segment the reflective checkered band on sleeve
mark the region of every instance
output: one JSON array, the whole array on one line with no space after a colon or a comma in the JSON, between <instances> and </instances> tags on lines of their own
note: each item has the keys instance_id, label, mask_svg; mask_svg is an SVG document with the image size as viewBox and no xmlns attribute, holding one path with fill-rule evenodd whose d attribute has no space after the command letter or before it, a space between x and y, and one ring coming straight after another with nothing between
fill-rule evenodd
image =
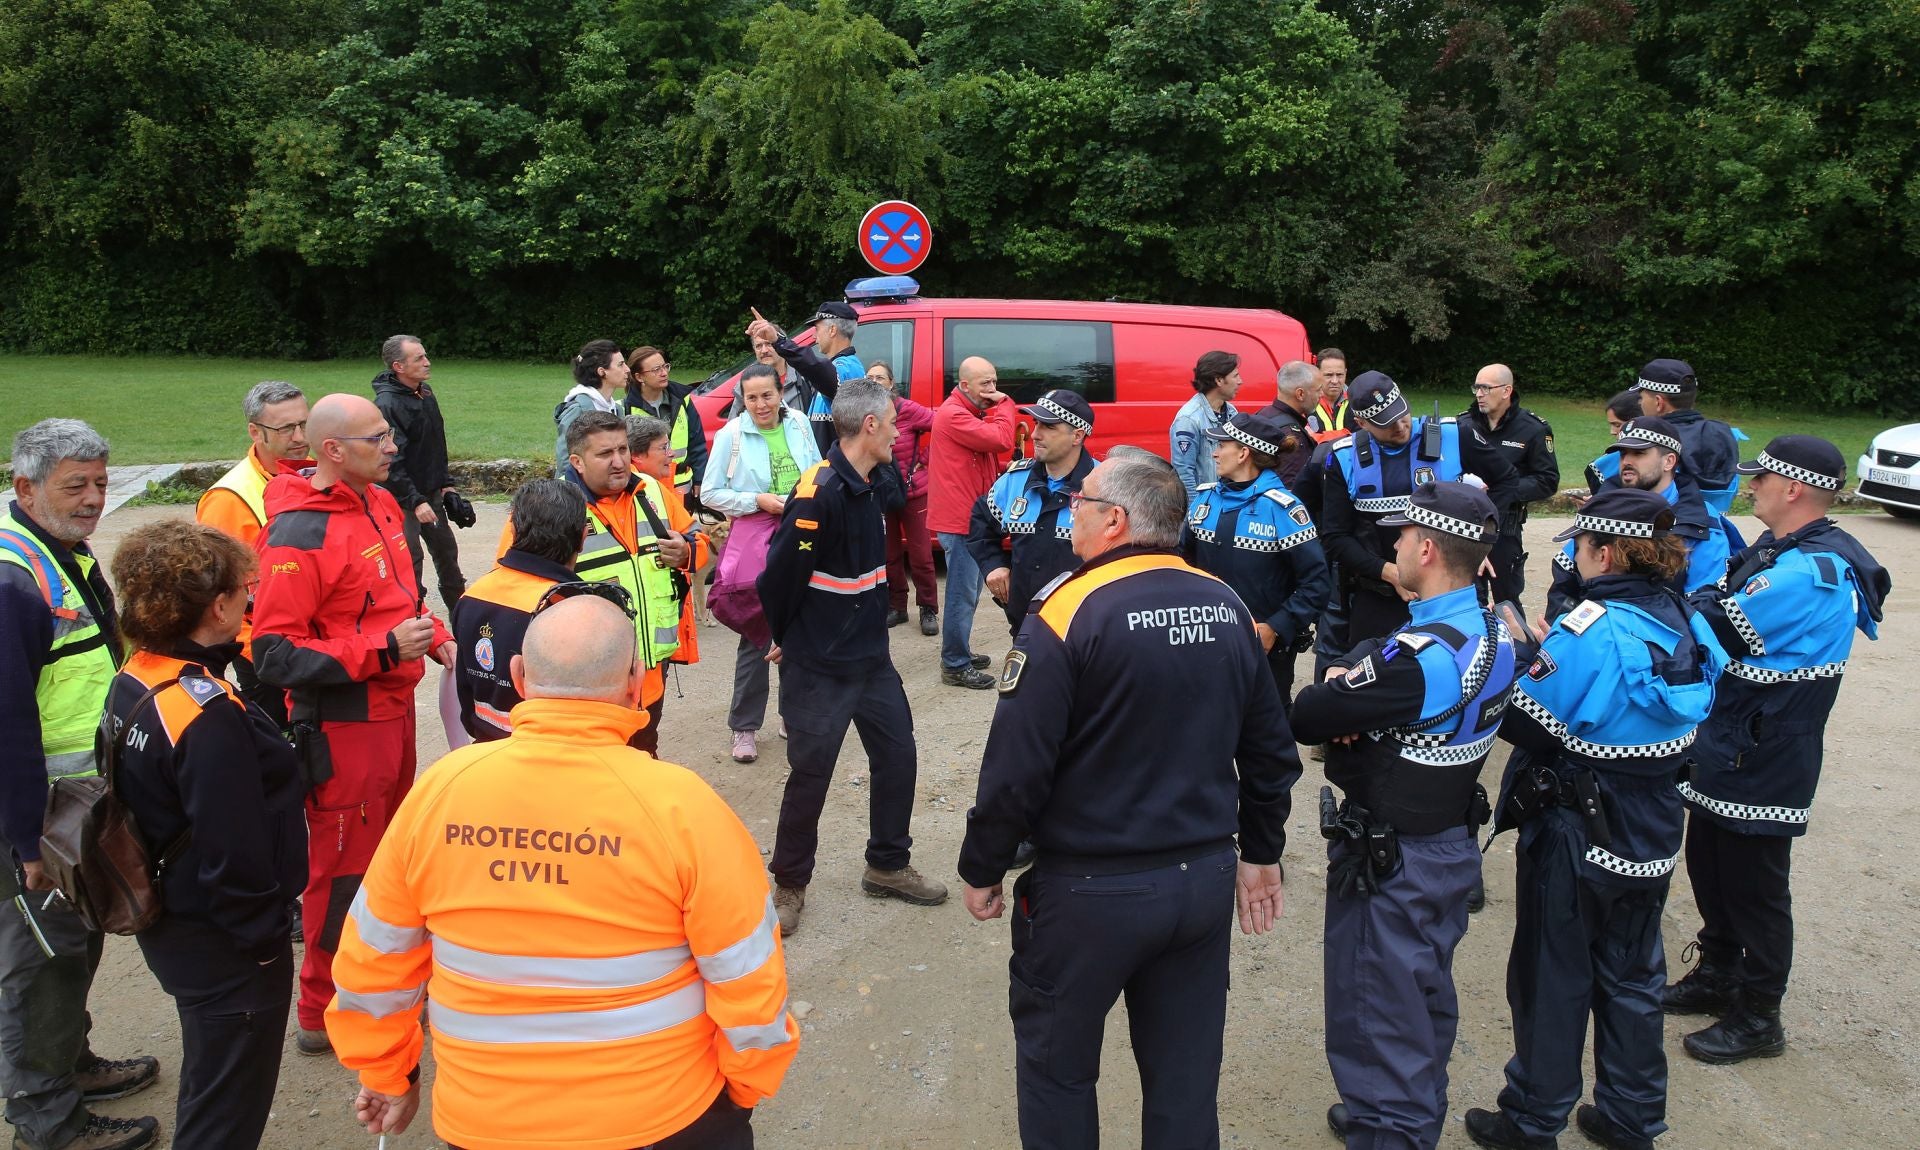
<instances>
[{"instance_id":1,"label":"reflective checkered band on sleeve","mask_svg":"<svg viewBox=\"0 0 1920 1150\"><path fill-rule=\"evenodd\" d=\"M1223 424L1223 433L1230 438L1253 450L1276 456L1283 453L1280 447L1251 434L1230 422Z\"/></svg>"},{"instance_id":2,"label":"reflective checkered band on sleeve","mask_svg":"<svg viewBox=\"0 0 1920 1150\"><path fill-rule=\"evenodd\" d=\"M1654 524L1605 518L1581 514L1577 514L1574 523L1574 528L1579 531L1623 537L1650 538L1654 535Z\"/></svg>"},{"instance_id":3,"label":"reflective checkered band on sleeve","mask_svg":"<svg viewBox=\"0 0 1920 1150\"><path fill-rule=\"evenodd\" d=\"M1191 527L1189 529L1193 537L1198 541L1203 543L1212 544L1216 541L1216 534L1214 529Z\"/></svg>"},{"instance_id":4,"label":"reflective checkered band on sleeve","mask_svg":"<svg viewBox=\"0 0 1920 1150\"><path fill-rule=\"evenodd\" d=\"M1365 419L1371 420L1388 410L1397 402L1401 401L1401 393L1396 383L1387 392L1383 393L1375 404L1364 408L1358 407L1353 408L1354 413Z\"/></svg>"},{"instance_id":5,"label":"reflective checkered band on sleeve","mask_svg":"<svg viewBox=\"0 0 1920 1150\"><path fill-rule=\"evenodd\" d=\"M1403 512L1410 507L1410 496L1405 495L1371 498L1357 498L1353 501L1355 510L1367 514L1383 514Z\"/></svg>"},{"instance_id":6,"label":"reflective checkered band on sleeve","mask_svg":"<svg viewBox=\"0 0 1920 1150\"><path fill-rule=\"evenodd\" d=\"M1636 862L1623 858L1596 846L1589 846L1584 855L1586 861L1610 872L1632 878L1659 878L1671 874L1677 863L1678 855L1671 858L1649 862Z\"/></svg>"},{"instance_id":7,"label":"reflective checkered band on sleeve","mask_svg":"<svg viewBox=\"0 0 1920 1150\"><path fill-rule=\"evenodd\" d=\"M1688 782L1680 782L1677 787L1683 799L1722 817L1747 821L1761 821L1803 825L1809 822L1810 809L1781 806L1759 806L1722 801L1705 796L1694 790Z\"/></svg>"},{"instance_id":8,"label":"reflective checkered band on sleeve","mask_svg":"<svg viewBox=\"0 0 1920 1150\"><path fill-rule=\"evenodd\" d=\"M1476 542L1485 542L1490 531L1484 525L1442 514L1433 510L1409 503L1405 514L1410 522L1461 537Z\"/></svg>"},{"instance_id":9,"label":"reflective checkered band on sleeve","mask_svg":"<svg viewBox=\"0 0 1920 1150\"><path fill-rule=\"evenodd\" d=\"M1734 597L1730 596L1718 601L1729 622L1741 639L1748 647L1753 655L1765 655L1764 641Z\"/></svg>"},{"instance_id":10,"label":"reflective checkered band on sleeve","mask_svg":"<svg viewBox=\"0 0 1920 1150\"><path fill-rule=\"evenodd\" d=\"M1824 490L1839 490L1843 481L1839 478L1827 476L1774 457L1763 450L1759 455L1757 462L1760 466L1790 479L1796 480Z\"/></svg>"},{"instance_id":11,"label":"reflective checkered band on sleeve","mask_svg":"<svg viewBox=\"0 0 1920 1150\"><path fill-rule=\"evenodd\" d=\"M1092 427L1091 422L1043 396L1034 405L1046 411L1079 430L1090 431Z\"/></svg>"},{"instance_id":12,"label":"reflective checkered band on sleeve","mask_svg":"<svg viewBox=\"0 0 1920 1150\"><path fill-rule=\"evenodd\" d=\"M1775 684L1785 682L1809 682L1827 678L1836 678L1843 674L1847 664L1845 660L1809 667L1785 671L1756 667L1737 660L1730 660L1725 668L1727 673L1748 681L1760 684Z\"/></svg>"},{"instance_id":13,"label":"reflective checkered band on sleeve","mask_svg":"<svg viewBox=\"0 0 1920 1150\"><path fill-rule=\"evenodd\" d=\"M1571 571L1575 569L1575 564L1572 558L1563 551L1556 553L1553 558L1553 563L1562 569Z\"/></svg>"},{"instance_id":14,"label":"reflective checkered band on sleeve","mask_svg":"<svg viewBox=\"0 0 1920 1150\"><path fill-rule=\"evenodd\" d=\"M1650 380L1645 378L1638 378L1636 382L1636 389L1663 394L1676 395L1681 394L1682 387L1678 384Z\"/></svg>"},{"instance_id":15,"label":"reflective checkered band on sleeve","mask_svg":"<svg viewBox=\"0 0 1920 1150\"><path fill-rule=\"evenodd\" d=\"M1676 754L1693 743L1697 732L1691 729L1683 736L1657 743L1637 745L1610 745L1591 742L1570 734L1566 724L1553 715L1544 705L1522 690L1516 688L1511 698L1512 705L1533 719L1562 742L1566 749L1589 758L1602 759L1658 758Z\"/></svg>"}]
</instances>

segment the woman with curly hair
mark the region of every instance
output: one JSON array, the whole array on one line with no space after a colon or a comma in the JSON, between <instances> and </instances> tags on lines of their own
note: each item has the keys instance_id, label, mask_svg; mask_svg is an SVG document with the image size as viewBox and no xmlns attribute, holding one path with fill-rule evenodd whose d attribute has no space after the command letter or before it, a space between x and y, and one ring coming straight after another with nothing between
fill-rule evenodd
<instances>
[{"instance_id":1,"label":"woman with curly hair","mask_svg":"<svg viewBox=\"0 0 1920 1150\"><path fill-rule=\"evenodd\" d=\"M264 712L245 701L225 679L255 580L256 557L239 542L211 527L169 520L138 529L122 543L111 565L122 603L120 625L131 652L108 693L110 729L119 748L115 784L157 865L164 915L136 938L161 987L176 999L183 1044L174 1145L239 1150L258 1146L273 1099L294 983L290 907L307 880L304 787L294 751Z\"/></svg>"}]
</instances>

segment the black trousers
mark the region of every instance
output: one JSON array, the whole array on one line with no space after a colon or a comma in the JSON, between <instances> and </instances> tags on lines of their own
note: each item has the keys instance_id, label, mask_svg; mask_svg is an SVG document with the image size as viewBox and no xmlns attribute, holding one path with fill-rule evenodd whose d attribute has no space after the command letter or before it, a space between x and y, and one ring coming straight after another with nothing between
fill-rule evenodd
<instances>
[{"instance_id":1,"label":"black trousers","mask_svg":"<svg viewBox=\"0 0 1920 1150\"><path fill-rule=\"evenodd\" d=\"M272 1107L291 1005L295 969L290 942L273 964L263 970L262 977L276 982L279 1002L248 1010L229 1010L220 1002L178 1007L184 1043L172 1144L197 1150L252 1150L259 1146Z\"/></svg>"},{"instance_id":2,"label":"black trousers","mask_svg":"<svg viewBox=\"0 0 1920 1150\"><path fill-rule=\"evenodd\" d=\"M1489 558L1496 572L1490 581L1493 602L1505 600L1520 601L1525 585L1525 563L1527 558L1521 534L1500 534L1493 547Z\"/></svg>"},{"instance_id":3,"label":"black trousers","mask_svg":"<svg viewBox=\"0 0 1920 1150\"><path fill-rule=\"evenodd\" d=\"M1507 996L1513 1020L1516 1053L1506 1066L1506 1086L1499 1095L1499 1106L1527 1136L1557 1137L1582 1093L1582 1061L1589 1017L1593 1018L1594 1100L1601 1113L1630 1135L1651 1141L1663 1133L1668 1081L1660 997L1667 976L1660 927L1669 879L1644 888L1594 882L1581 873L1586 837L1575 812L1558 807L1522 824L1517 855L1516 923L1507 975Z\"/></svg>"},{"instance_id":4,"label":"black trousers","mask_svg":"<svg viewBox=\"0 0 1920 1150\"><path fill-rule=\"evenodd\" d=\"M665 1138L634 1150L753 1150L754 1143L751 1125L752 1110L737 1106L723 1087L710 1107L689 1126ZM449 1143L449 1150L462 1150L457 1146ZM176 1141L175 1145L186 1146L183 1142Z\"/></svg>"},{"instance_id":5,"label":"black trousers","mask_svg":"<svg viewBox=\"0 0 1920 1150\"><path fill-rule=\"evenodd\" d=\"M426 496L437 518L434 524L421 524L411 508L402 508L403 526L412 556L416 585L424 588L423 573L427 553L431 552L442 600L449 612L463 594L466 584L459 567L458 547L453 526L447 517L443 498L437 493Z\"/></svg>"},{"instance_id":6,"label":"black trousers","mask_svg":"<svg viewBox=\"0 0 1920 1150\"><path fill-rule=\"evenodd\" d=\"M1734 973L1746 994L1776 1003L1785 993L1792 962L1793 932L1790 886L1791 849L1795 839L1789 836L1739 834L1725 829L1697 812L1689 812L1685 854L1690 882L1704 923L1698 935L1702 958Z\"/></svg>"},{"instance_id":7,"label":"black trousers","mask_svg":"<svg viewBox=\"0 0 1920 1150\"><path fill-rule=\"evenodd\" d=\"M890 663L863 677L849 678L795 666L782 672L779 684L780 713L787 723L790 773L785 787L770 869L779 886L804 887L811 882L817 849L819 820L849 724L856 729L869 761L870 832L866 852L867 865L879 870L897 870L910 864L910 824L917 774L917 756L912 717L901 679Z\"/></svg>"},{"instance_id":8,"label":"black trousers","mask_svg":"<svg viewBox=\"0 0 1920 1150\"><path fill-rule=\"evenodd\" d=\"M1142 1150L1218 1150L1217 1094L1222 1060L1237 855L1229 848L1184 863L1128 874L1089 876L1047 870L1045 859L1014 882L1009 1004L1016 1042L1016 1072L1020 1137L1025 1150L1081 1150L1099 1145L1097 1087L1106 1017L1121 994L1126 996L1131 1043L1142 1084Z\"/></svg>"},{"instance_id":9,"label":"black trousers","mask_svg":"<svg viewBox=\"0 0 1920 1150\"><path fill-rule=\"evenodd\" d=\"M1276 642L1275 647L1265 655L1278 691L1284 712L1291 717L1293 699L1292 688L1295 676L1296 653L1287 645Z\"/></svg>"},{"instance_id":10,"label":"black trousers","mask_svg":"<svg viewBox=\"0 0 1920 1150\"><path fill-rule=\"evenodd\" d=\"M628 741L628 745L657 757L659 745L659 730L664 708L664 692L662 698L656 701L645 709L648 716L647 724L634 734Z\"/></svg>"}]
</instances>

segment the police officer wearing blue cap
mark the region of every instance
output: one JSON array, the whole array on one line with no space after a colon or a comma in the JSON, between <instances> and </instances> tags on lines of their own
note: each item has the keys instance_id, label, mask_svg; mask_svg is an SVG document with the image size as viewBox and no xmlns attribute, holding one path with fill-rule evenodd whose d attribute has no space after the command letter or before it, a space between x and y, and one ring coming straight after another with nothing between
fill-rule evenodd
<instances>
[{"instance_id":1,"label":"police officer wearing blue cap","mask_svg":"<svg viewBox=\"0 0 1920 1150\"><path fill-rule=\"evenodd\" d=\"M1695 408L1699 385L1692 366L1680 359L1662 358L1650 361L1640 371L1634 388L1640 395L1644 414L1665 419L1681 439L1687 469L1697 482L1707 505L1718 514L1726 514L1738 489L1739 441L1746 436L1722 421L1709 419Z\"/></svg>"},{"instance_id":2,"label":"police officer wearing blue cap","mask_svg":"<svg viewBox=\"0 0 1920 1150\"><path fill-rule=\"evenodd\" d=\"M831 411L841 383L866 377L866 369L853 346L859 315L848 303L826 300L806 322L814 330L814 343L802 348L753 308L754 321L747 330L749 340L763 340L772 344L776 354L803 380L800 397L823 459L838 440Z\"/></svg>"},{"instance_id":3,"label":"police officer wearing blue cap","mask_svg":"<svg viewBox=\"0 0 1920 1150\"><path fill-rule=\"evenodd\" d=\"M1394 555L1399 532L1381 517L1405 512L1411 493L1422 484L1451 482L1471 473L1484 482L1496 512L1510 503L1517 475L1511 463L1476 429L1459 424L1453 417L1413 416L1396 382L1381 372L1369 371L1356 378L1348 390L1359 428L1327 454L1322 485L1322 514L1318 525L1325 551L1338 568L1340 585L1336 590L1350 610L1348 642L1384 637L1407 621L1409 590L1398 580Z\"/></svg>"},{"instance_id":4,"label":"police officer wearing blue cap","mask_svg":"<svg viewBox=\"0 0 1920 1150\"><path fill-rule=\"evenodd\" d=\"M1228 583L1253 612L1255 627L1284 706L1290 709L1295 657L1331 590L1331 576L1308 509L1282 482L1277 466L1292 427L1264 413L1231 415L1220 428L1206 431L1219 480L1200 485L1189 507L1182 547L1191 563Z\"/></svg>"},{"instance_id":5,"label":"police officer wearing blue cap","mask_svg":"<svg viewBox=\"0 0 1920 1150\"><path fill-rule=\"evenodd\" d=\"M1684 444L1674 426L1657 416L1639 416L1624 422L1618 439L1606 450L1619 456L1619 475L1602 483L1600 492L1632 487L1662 496L1676 515L1670 532L1682 540L1688 551L1688 565L1682 581L1686 593L1714 584L1725 572L1725 563L1738 534L1728 522L1704 503L1698 486L1684 464ZM1554 557L1546 615L1555 619L1586 597L1574 560L1574 544L1570 542Z\"/></svg>"},{"instance_id":6,"label":"police officer wearing blue cap","mask_svg":"<svg viewBox=\"0 0 1920 1150\"><path fill-rule=\"evenodd\" d=\"M1505 775L1495 833L1518 826L1516 922L1506 982L1516 1044L1496 1110L1469 1109L1465 1128L1476 1144L1509 1150L1552 1147L1582 1091L1581 1070L1589 1014L1594 1017L1595 1105L1579 1107L1578 1125L1596 1143L1619 1150L1648 1147L1663 1130L1667 1084L1660 999L1666 977L1660 920L1683 836L1684 814L1675 785L1685 750L1708 713L1726 656L1704 619L1691 610L1676 585L1688 559L1682 542L1671 534L1675 515L1661 495L1635 488L1614 488L1591 499L1556 541L1571 541L1588 598L1538 635L1540 647L1514 690L1499 734L1515 747Z\"/></svg>"},{"instance_id":7,"label":"police officer wearing blue cap","mask_svg":"<svg viewBox=\"0 0 1920 1150\"><path fill-rule=\"evenodd\" d=\"M1685 859L1703 924L1698 936L1699 966L1665 993L1668 1013L1722 1015L1720 1023L1685 1037L1686 1053L1708 1063L1729 1063L1783 1052L1786 1040L1779 1013L1792 960L1793 930L1789 876L1792 843L1806 831L1823 760L1824 729L1837 696L1856 630L1873 639L1892 583L1884 567L1826 514L1847 473L1838 448L1812 435L1776 437L1741 473L1750 476L1755 514L1768 529L1753 545L1732 557L1724 581L1692 598L1732 656L1715 706L1689 756L1690 778L1679 788L1690 808Z\"/></svg>"},{"instance_id":8,"label":"police officer wearing blue cap","mask_svg":"<svg viewBox=\"0 0 1920 1150\"><path fill-rule=\"evenodd\" d=\"M1513 637L1478 601L1475 579L1497 536L1498 512L1485 493L1463 482L1424 483L1381 525L1399 532L1394 555L1400 583L1414 594L1411 623L1387 638L1366 640L1333 664L1324 682L1303 689L1295 703L1296 734L1303 742L1327 742L1326 775L1346 796L1336 808L1330 787L1321 791L1322 833L1330 840L1324 954L1327 1058L1342 1101L1328 1113L1329 1125L1353 1148L1432 1148L1439 1138L1447 1111L1447 1065L1459 1021L1451 958L1467 927L1467 894L1481 876L1474 831L1486 821L1488 803L1477 779L1498 731L1517 669Z\"/></svg>"},{"instance_id":9,"label":"police officer wearing blue cap","mask_svg":"<svg viewBox=\"0 0 1920 1150\"><path fill-rule=\"evenodd\" d=\"M1227 998L1230 925L1236 903L1243 933L1268 930L1282 910L1281 856L1299 759L1275 686L1253 637L1253 615L1230 587L1177 556L1186 504L1184 486L1169 463L1139 449L1117 448L1075 495L1074 548L1085 564L1036 598L1006 663L958 866L968 911L983 922L1006 911L1001 885L1024 835L1039 845L1039 857L1013 886L1010 1008L1017 1047L1016 1072L1021 1144L1036 1150L1072 1150L1099 1145L1097 1087L1106 1017L1123 993L1143 1092L1141 1147L1219 1147L1217 1103Z\"/></svg>"},{"instance_id":10,"label":"police officer wearing blue cap","mask_svg":"<svg viewBox=\"0 0 1920 1150\"><path fill-rule=\"evenodd\" d=\"M1069 501L1096 464L1084 444L1093 427L1094 412L1083 396L1066 389L1054 389L1020 410L1034 420L1031 457L1016 461L974 505L967 543L969 553L981 569L988 592L1005 608L1011 632L1018 633L1033 597L1051 581L1079 566L1072 547L1072 511Z\"/></svg>"}]
</instances>

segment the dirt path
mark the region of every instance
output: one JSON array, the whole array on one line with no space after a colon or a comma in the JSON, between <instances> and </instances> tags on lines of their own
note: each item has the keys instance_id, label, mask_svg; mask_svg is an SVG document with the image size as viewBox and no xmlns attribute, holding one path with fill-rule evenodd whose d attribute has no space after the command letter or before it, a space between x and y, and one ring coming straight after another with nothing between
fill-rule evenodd
<instances>
[{"instance_id":1,"label":"dirt path","mask_svg":"<svg viewBox=\"0 0 1920 1150\"><path fill-rule=\"evenodd\" d=\"M1920 581L1900 573L1920 570L1920 526L1863 514L1844 522L1896 575L1881 642L1859 644L1829 730L1827 763L1810 834L1795 851L1799 956L1784 1014L1791 1041L1785 1057L1728 1068L1703 1067L1679 1053L1679 1036L1700 1023L1678 1019L1667 1026L1672 1081L1666 1149L1913 1145L1920 1076L1920 868L1914 861L1920 780L1907 761L1920 736L1911 683L1920 680ZM822 822L821 860L802 929L786 946L793 997L809 1004L802 1051L779 1097L763 1106L754 1124L767 1148L1016 1146L1005 921L976 925L957 902L929 910L863 897L857 885L865 834L865 760L851 737ZM1220 1110L1226 1147L1333 1146L1321 1116L1334 1097L1321 1046L1322 858L1312 810L1319 774L1312 763L1294 796L1286 919L1272 935L1236 939ZM953 867L995 696L939 684L937 642L908 625L893 631L893 651L914 709L921 760L915 823L917 865L957 888ZM1486 855L1489 901L1458 953L1461 1031L1452 1063L1452 1115L1442 1147L1470 1146L1459 1120L1466 1107L1492 1105L1511 1046L1503 977L1512 924L1513 836L1506 835ZM769 848L785 772L784 743L768 734L758 763L738 766L725 753L733 634L718 628L703 631L704 661L670 682L661 753L704 774ZM172 1004L152 980L131 940L112 939L92 997L96 1046L111 1057L151 1052L164 1062L160 1087L102 1109L117 1115L156 1113L170 1127L180 1046ZM266 1146L363 1149L372 1143L349 1118L352 1077L329 1060L298 1057L289 1044ZM1111 1016L1102 1078L1105 1146L1136 1148L1139 1095L1121 1009ZM1677 878L1665 921L1669 954L1674 960L1698 923L1684 875ZM486 504L477 530L461 533L470 578L482 570L505 509ZM104 555L135 524L182 514L180 508L122 510L106 521L97 544ZM420 696L423 764L444 751L428 675ZM983 609L976 622L975 648L999 656L1008 645L998 612ZM1532 523L1534 587L1543 587L1553 520ZM423 1121L398 1146L438 1146Z\"/></svg>"}]
</instances>

